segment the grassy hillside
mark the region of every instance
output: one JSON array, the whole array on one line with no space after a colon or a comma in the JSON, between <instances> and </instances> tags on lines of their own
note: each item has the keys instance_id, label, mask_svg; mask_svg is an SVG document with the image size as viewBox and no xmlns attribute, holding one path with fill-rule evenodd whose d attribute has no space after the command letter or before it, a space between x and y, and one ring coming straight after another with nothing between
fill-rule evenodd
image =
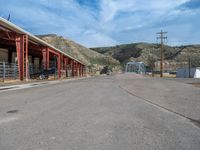
<instances>
[{"instance_id":1,"label":"grassy hillside","mask_svg":"<svg viewBox=\"0 0 200 150\"><path fill-rule=\"evenodd\" d=\"M108 65L109 63L111 66L115 66L119 65L119 62L111 57L107 56L87 48L81 45L70 40L63 38L65 37L54 35L56 34L49 34L47 35L38 35L38 37L54 46L59 49L68 54L87 64L90 69L99 70L104 66Z\"/></svg>"},{"instance_id":2,"label":"grassy hillside","mask_svg":"<svg viewBox=\"0 0 200 150\"><path fill-rule=\"evenodd\" d=\"M124 64L129 61L142 61L151 69L158 67L160 67L155 65L157 65L160 59L160 45L156 44L144 43L135 43L131 44L127 44L119 45L112 47L111 47L90 48L98 52L106 55L110 55L117 60L122 64ZM199 67L200 65L200 45L190 45L175 47L165 45L164 55L165 61L165 63L169 64L169 70L176 70L177 68L187 66L189 58L190 58L192 67Z\"/></svg>"}]
</instances>

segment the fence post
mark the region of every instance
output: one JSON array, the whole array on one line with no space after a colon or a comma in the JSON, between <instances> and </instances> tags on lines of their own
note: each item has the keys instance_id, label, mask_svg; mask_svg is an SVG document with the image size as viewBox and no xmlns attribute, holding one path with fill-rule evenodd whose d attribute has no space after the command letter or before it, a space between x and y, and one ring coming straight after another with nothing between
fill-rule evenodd
<instances>
[{"instance_id":1,"label":"fence post","mask_svg":"<svg viewBox=\"0 0 200 150\"><path fill-rule=\"evenodd\" d=\"M14 69L13 67L14 73L14 78L16 81L17 77L17 70L16 63L14 63Z\"/></svg>"},{"instance_id":2,"label":"fence post","mask_svg":"<svg viewBox=\"0 0 200 150\"><path fill-rule=\"evenodd\" d=\"M3 83L5 80L5 62L3 62Z\"/></svg>"}]
</instances>

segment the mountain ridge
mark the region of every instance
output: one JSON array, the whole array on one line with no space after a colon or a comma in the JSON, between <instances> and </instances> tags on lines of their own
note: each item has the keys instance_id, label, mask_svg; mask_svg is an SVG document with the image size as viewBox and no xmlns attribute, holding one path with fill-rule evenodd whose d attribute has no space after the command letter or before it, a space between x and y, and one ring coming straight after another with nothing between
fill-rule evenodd
<instances>
[{"instance_id":1,"label":"mountain ridge","mask_svg":"<svg viewBox=\"0 0 200 150\"><path fill-rule=\"evenodd\" d=\"M159 65L160 57L160 44L150 43L140 42L138 43L134 43L124 44L108 47L103 47L91 48L91 49L96 51L105 55L110 55L115 59L117 60L124 66L126 62L131 61L142 61L151 69L155 68L158 70L159 68L158 63ZM189 57L190 58L192 67L199 67L200 65L200 44L195 44L193 46L192 44L188 45L174 46L164 45L164 53L165 63L169 63L169 67L171 62L174 66L175 67L171 67L170 70L175 70L178 68L186 66L188 62Z\"/></svg>"}]
</instances>

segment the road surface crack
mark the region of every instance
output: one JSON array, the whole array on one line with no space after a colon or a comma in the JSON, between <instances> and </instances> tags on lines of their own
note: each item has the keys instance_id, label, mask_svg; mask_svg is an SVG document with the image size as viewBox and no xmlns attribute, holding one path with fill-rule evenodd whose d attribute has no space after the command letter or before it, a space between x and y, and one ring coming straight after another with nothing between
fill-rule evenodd
<instances>
[{"instance_id":1,"label":"road surface crack","mask_svg":"<svg viewBox=\"0 0 200 150\"><path fill-rule=\"evenodd\" d=\"M179 116L189 120L191 122L196 126L199 128L200 128L200 120L193 119L182 114L167 108L160 105L156 103L154 103L151 101L145 98L135 94L134 93L129 91L129 90L125 88L120 85L119 84L119 88L120 88L129 94L142 100L148 103L149 103L154 106L158 107L167 111L175 114Z\"/></svg>"}]
</instances>

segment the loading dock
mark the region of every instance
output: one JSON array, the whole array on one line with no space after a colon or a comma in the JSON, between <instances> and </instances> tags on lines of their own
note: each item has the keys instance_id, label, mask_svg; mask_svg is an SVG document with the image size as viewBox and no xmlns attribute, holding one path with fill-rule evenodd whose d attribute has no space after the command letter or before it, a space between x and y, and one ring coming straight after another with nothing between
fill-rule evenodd
<instances>
[{"instance_id":1,"label":"loading dock","mask_svg":"<svg viewBox=\"0 0 200 150\"><path fill-rule=\"evenodd\" d=\"M56 48L53 46L24 30L12 23L0 17L0 62L3 62L11 64L16 64L17 68L17 72L19 80L26 80L30 79L31 74L32 74L46 70L50 70L54 68L59 80L61 77L66 77L73 76L71 77L84 76L85 74L85 69L86 65L78 60ZM1 73L4 71L0 71L0 77L1 79L5 73Z\"/></svg>"}]
</instances>

